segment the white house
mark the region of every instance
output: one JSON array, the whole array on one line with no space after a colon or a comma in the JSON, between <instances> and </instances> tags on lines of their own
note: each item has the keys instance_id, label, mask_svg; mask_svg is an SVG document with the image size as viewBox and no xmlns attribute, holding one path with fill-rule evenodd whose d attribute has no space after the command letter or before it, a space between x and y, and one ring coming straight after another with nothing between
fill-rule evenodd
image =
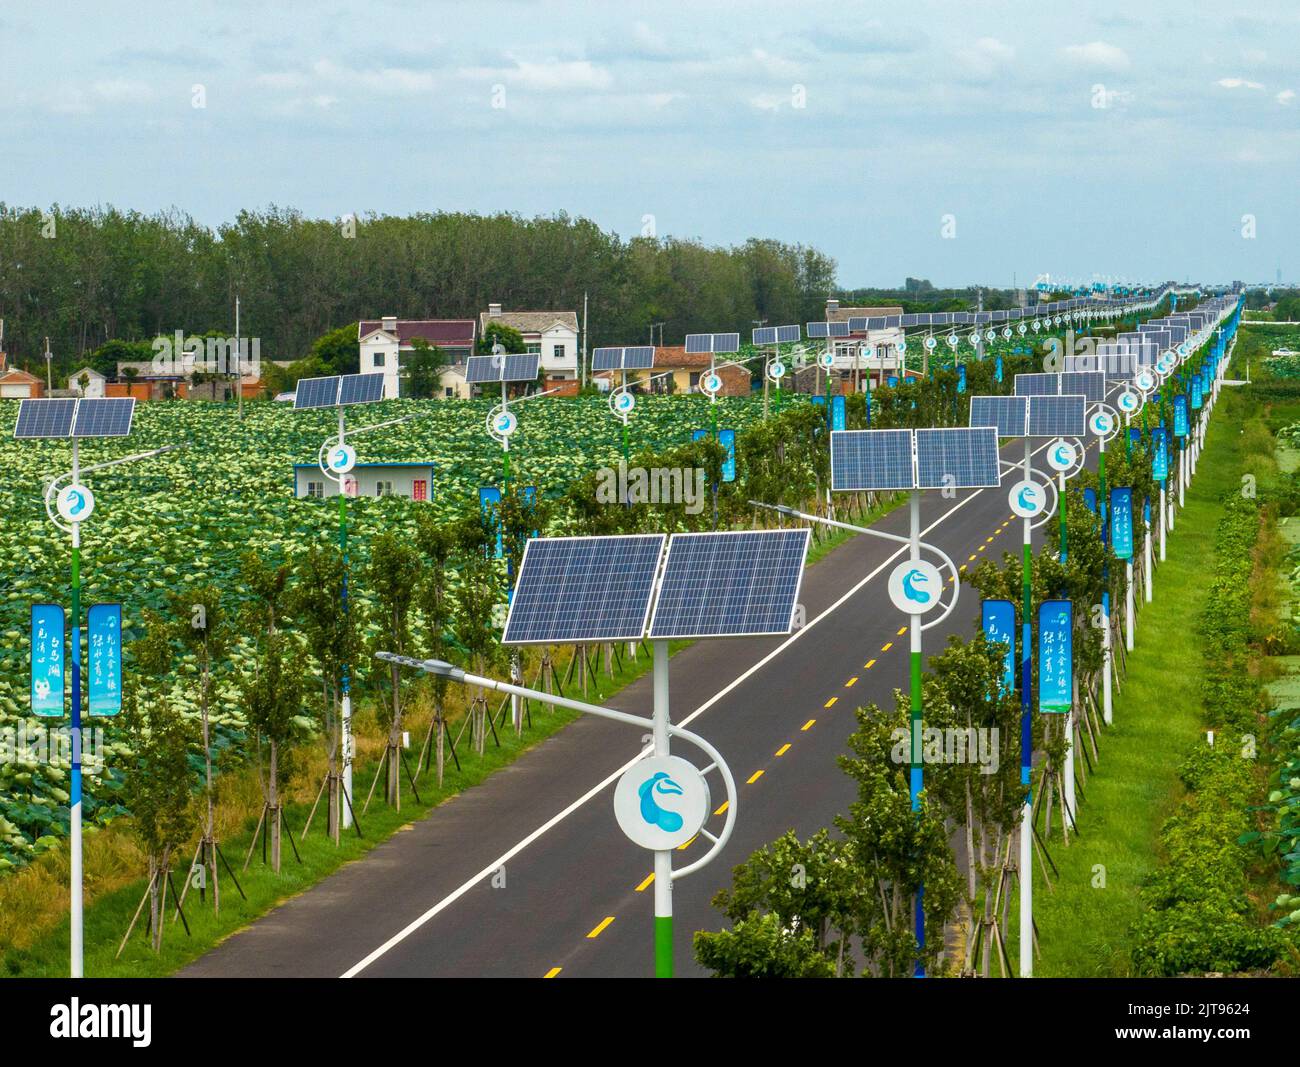
<instances>
[{"instance_id":1,"label":"white house","mask_svg":"<svg viewBox=\"0 0 1300 1067\"><path fill-rule=\"evenodd\" d=\"M67 382L68 389L72 390L79 396L87 398L103 398L105 394L106 377L91 367L86 366L70 376Z\"/></svg>"},{"instance_id":2,"label":"white house","mask_svg":"<svg viewBox=\"0 0 1300 1067\"><path fill-rule=\"evenodd\" d=\"M441 368L437 396L449 399L467 399L471 397L473 388L467 382L467 363L461 362Z\"/></svg>"},{"instance_id":3,"label":"white house","mask_svg":"<svg viewBox=\"0 0 1300 1067\"><path fill-rule=\"evenodd\" d=\"M360 373L384 373L384 399L397 398L404 393L403 367L417 337L446 352L451 362L463 364L474 351L475 337L474 320L402 320L390 315L378 320L362 320L359 325Z\"/></svg>"},{"instance_id":4,"label":"white house","mask_svg":"<svg viewBox=\"0 0 1300 1067\"><path fill-rule=\"evenodd\" d=\"M398 496L415 501L430 501L433 495L434 464L430 462L417 463L396 462L392 463L358 463L344 478L344 491L348 497ZM337 496L339 489L337 482L325 476L318 464L294 464L294 482L295 496L299 498L325 498Z\"/></svg>"},{"instance_id":5,"label":"white house","mask_svg":"<svg viewBox=\"0 0 1300 1067\"><path fill-rule=\"evenodd\" d=\"M499 322L516 330L522 335L526 352L540 354L543 375L548 379L571 380L578 378L579 338L577 311L503 311L501 303L490 303L487 311L479 314L479 334L483 336L489 323Z\"/></svg>"}]
</instances>

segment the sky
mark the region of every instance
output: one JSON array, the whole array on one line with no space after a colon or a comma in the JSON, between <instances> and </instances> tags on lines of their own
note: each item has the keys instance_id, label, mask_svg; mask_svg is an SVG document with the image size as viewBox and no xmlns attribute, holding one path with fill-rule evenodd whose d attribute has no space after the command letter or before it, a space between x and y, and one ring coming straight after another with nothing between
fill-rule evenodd
<instances>
[{"instance_id":1,"label":"sky","mask_svg":"<svg viewBox=\"0 0 1300 1067\"><path fill-rule=\"evenodd\" d=\"M904 3L533 2L529 0L205 3L148 0L20 4L0 1L0 201L25 207L114 205L147 213L174 207L213 227L243 211L279 204L317 217L450 211L583 215L627 238L649 233L727 245L760 236L813 245L836 259L841 286L899 286L908 275L943 285L1170 280L1300 281L1300 5L1284 0L1210 6L1181 3Z\"/></svg>"}]
</instances>

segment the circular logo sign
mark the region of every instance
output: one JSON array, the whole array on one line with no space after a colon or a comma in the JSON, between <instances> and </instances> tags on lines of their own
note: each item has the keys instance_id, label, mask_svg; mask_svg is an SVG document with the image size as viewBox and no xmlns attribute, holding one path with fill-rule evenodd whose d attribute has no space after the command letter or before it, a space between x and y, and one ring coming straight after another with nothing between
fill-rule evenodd
<instances>
[{"instance_id":1,"label":"circular logo sign","mask_svg":"<svg viewBox=\"0 0 1300 1067\"><path fill-rule=\"evenodd\" d=\"M79 523L90 517L94 510L95 502L93 494L88 487L78 484L71 484L59 491L56 500L56 507L61 517L68 522Z\"/></svg>"},{"instance_id":2,"label":"circular logo sign","mask_svg":"<svg viewBox=\"0 0 1300 1067\"><path fill-rule=\"evenodd\" d=\"M1055 325L1060 326L1062 323L1062 319L1060 315L1056 315L1053 320Z\"/></svg>"},{"instance_id":3,"label":"circular logo sign","mask_svg":"<svg viewBox=\"0 0 1300 1067\"><path fill-rule=\"evenodd\" d=\"M1186 358L1190 352L1187 344L1184 342L1178 345L1177 349L1178 355L1182 358Z\"/></svg>"},{"instance_id":4,"label":"circular logo sign","mask_svg":"<svg viewBox=\"0 0 1300 1067\"><path fill-rule=\"evenodd\" d=\"M1018 324L1017 329L1019 335L1023 337L1027 333L1027 329L1026 324L1022 322Z\"/></svg>"},{"instance_id":5,"label":"circular logo sign","mask_svg":"<svg viewBox=\"0 0 1300 1067\"><path fill-rule=\"evenodd\" d=\"M636 401L634 396L631 392L625 391L617 391L613 398L613 406L614 410L617 414L625 416L629 414L634 410Z\"/></svg>"},{"instance_id":6,"label":"circular logo sign","mask_svg":"<svg viewBox=\"0 0 1300 1067\"><path fill-rule=\"evenodd\" d=\"M1009 502L1013 512L1021 518L1032 518L1042 513L1046 506L1047 499L1046 494L1042 487L1030 480L1023 480L1014 484L1009 491Z\"/></svg>"},{"instance_id":7,"label":"circular logo sign","mask_svg":"<svg viewBox=\"0 0 1300 1067\"><path fill-rule=\"evenodd\" d=\"M1120 409L1126 413L1132 414L1140 408L1141 404L1138 395L1130 390L1126 389L1117 397L1117 403Z\"/></svg>"},{"instance_id":8,"label":"circular logo sign","mask_svg":"<svg viewBox=\"0 0 1300 1067\"><path fill-rule=\"evenodd\" d=\"M501 439L507 438L514 433L517 427L517 417L507 409L498 406L488 414L486 421L487 430L491 436Z\"/></svg>"},{"instance_id":9,"label":"circular logo sign","mask_svg":"<svg viewBox=\"0 0 1300 1067\"><path fill-rule=\"evenodd\" d=\"M722 386L722 382L719 375L715 372L709 372L703 376L700 383L703 390L710 395L715 394L721 390Z\"/></svg>"},{"instance_id":10,"label":"circular logo sign","mask_svg":"<svg viewBox=\"0 0 1300 1067\"><path fill-rule=\"evenodd\" d=\"M674 849L692 839L702 828L711 808L710 794L706 780L690 762L675 756L652 756L639 761L621 776L614 793L614 809L618 824L628 838L641 847L657 851Z\"/></svg>"},{"instance_id":11,"label":"circular logo sign","mask_svg":"<svg viewBox=\"0 0 1300 1067\"><path fill-rule=\"evenodd\" d=\"M1041 325L1040 320L1036 319L1032 322L1031 326L1034 332L1039 332L1041 329Z\"/></svg>"},{"instance_id":12,"label":"circular logo sign","mask_svg":"<svg viewBox=\"0 0 1300 1067\"><path fill-rule=\"evenodd\" d=\"M1109 435L1113 429L1114 425L1112 416L1106 411L1095 411L1089 419L1089 428L1093 434L1100 437Z\"/></svg>"},{"instance_id":13,"label":"circular logo sign","mask_svg":"<svg viewBox=\"0 0 1300 1067\"><path fill-rule=\"evenodd\" d=\"M775 360L769 365L768 370L769 377L773 380L778 382L786 374L786 366L779 360Z\"/></svg>"},{"instance_id":14,"label":"circular logo sign","mask_svg":"<svg viewBox=\"0 0 1300 1067\"><path fill-rule=\"evenodd\" d=\"M924 342L925 346L928 350L932 350L936 347L937 341L933 336L927 336Z\"/></svg>"},{"instance_id":15,"label":"circular logo sign","mask_svg":"<svg viewBox=\"0 0 1300 1067\"><path fill-rule=\"evenodd\" d=\"M1003 338L1009 340L1012 336L1012 331L1010 327L1004 327L1002 333Z\"/></svg>"},{"instance_id":16,"label":"circular logo sign","mask_svg":"<svg viewBox=\"0 0 1300 1067\"><path fill-rule=\"evenodd\" d=\"M1147 370L1143 370L1135 376L1134 383L1138 389L1145 393L1149 392L1155 387L1155 380L1151 372Z\"/></svg>"},{"instance_id":17,"label":"circular logo sign","mask_svg":"<svg viewBox=\"0 0 1300 1067\"><path fill-rule=\"evenodd\" d=\"M339 444L330 448L327 457L327 466L334 474L344 474L350 472L355 466L357 459L356 451L352 446L345 444Z\"/></svg>"},{"instance_id":18,"label":"circular logo sign","mask_svg":"<svg viewBox=\"0 0 1300 1067\"><path fill-rule=\"evenodd\" d=\"M901 337L897 343L897 349L900 354L906 352L907 348L906 340Z\"/></svg>"},{"instance_id":19,"label":"circular logo sign","mask_svg":"<svg viewBox=\"0 0 1300 1067\"><path fill-rule=\"evenodd\" d=\"M1072 443L1059 438L1048 447L1048 462L1053 469L1059 472L1065 472L1073 467L1077 458L1076 450Z\"/></svg>"},{"instance_id":20,"label":"circular logo sign","mask_svg":"<svg viewBox=\"0 0 1300 1067\"><path fill-rule=\"evenodd\" d=\"M938 606L943 586L943 579L938 569L928 561L908 559L897 565L891 573L888 582L889 594L893 603L899 610L912 615L923 614Z\"/></svg>"},{"instance_id":21,"label":"circular logo sign","mask_svg":"<svg viewBox=\"0 0 1300 1067\"><path fill-rule=\"evenodd\" d=\"M834 365L834 354L831 352L824 352L819 355L818 360L819 364L824 368L829 369Z\"/></svg>"},{"instance_id":22,"label":"circular logo sign","mask_svg":"<svg viewBox=\"0 0 1300 1067\"><path fill-rule=\"evenodd\" d=\"M949 346L954 349L958 346L959 340L958 335L951 333L947 336L946 340Z\"/></svg>"}]
</instances>

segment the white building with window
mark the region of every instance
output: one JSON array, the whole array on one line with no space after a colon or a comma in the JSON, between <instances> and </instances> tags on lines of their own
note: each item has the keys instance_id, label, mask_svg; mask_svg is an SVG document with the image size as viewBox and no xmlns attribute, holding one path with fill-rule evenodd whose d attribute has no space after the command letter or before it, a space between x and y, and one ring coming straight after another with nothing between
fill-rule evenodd
<instances>
[{"instance_id":1,"label":"white building with window","mask_svg":"<svg viewBox=\"0 0 1300 1067\"><path fill-rule=\"evenodd\" d=\"M344 491L348 497L370 497L397 496L416 501L430 501L433 495L434 464L430 462L413 463L399 462L395 463L358 463L344 479ZM334 479L326 477L317 464L294 464L294 485L296 498L323 498L338 496L339 484Z\"/></svg>"},{"instance_id":2,"label":"white building with window","mask_svg":"<svg viewBox=\"0 0 1300 1067\"><path fill-rule=\"evenodd\" d=\"M360 373L384 373L384 399L391 399L405 395L404 376L407 361L417 338L443 350L452 364L464 363L469 355L473 354L475 341L475 324L473 320L401 320L394 316L386 316L379 320L363 320L359 323Z\"/></svg>"},{"instance_id":3,"label":"white building with window","mask_svg":"<svg viewBox=\"0 0 1300 1067\"><path fill-rule=\"evenodd\" d=\"M496 322L511 327L521 334L525 345L525 351L539 353L543 375L548 379L571 380L578 378L579 340L578 317L576 311L504 311L500 303L490 303L487 311L480 314L478 324L480 336L484 336L489 323Z\"/></svg>"}]
</instances>

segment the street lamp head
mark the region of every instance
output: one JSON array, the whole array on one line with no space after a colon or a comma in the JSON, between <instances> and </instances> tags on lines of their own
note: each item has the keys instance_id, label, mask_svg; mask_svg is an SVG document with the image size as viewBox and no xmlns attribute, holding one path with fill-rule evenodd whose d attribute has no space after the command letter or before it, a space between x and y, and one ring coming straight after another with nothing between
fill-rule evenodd
<instances>
[{"instance_id":1,"label":"street lamp head","mask_svg":"<svg viewBox=\"0 0 1300 1067\"><path fill-rule=\"evenodd\" d=\"M376 658L382 661L415 668L433 674L453 679L458 681L463 680L465 674L464 670L444 661L435 659L421 659L385 652L376 652Z\"/></svg>"}]
</instances>

